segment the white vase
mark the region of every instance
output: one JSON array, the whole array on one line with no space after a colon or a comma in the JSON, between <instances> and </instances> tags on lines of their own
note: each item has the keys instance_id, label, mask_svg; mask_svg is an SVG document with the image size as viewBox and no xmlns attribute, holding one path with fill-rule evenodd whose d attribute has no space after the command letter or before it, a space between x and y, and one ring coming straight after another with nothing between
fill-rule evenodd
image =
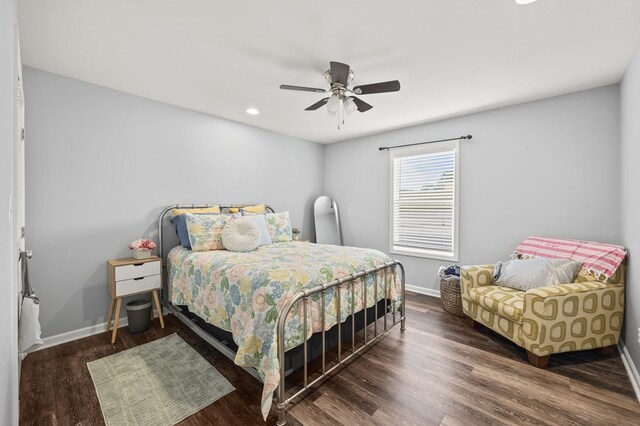
<instances>
[{"instance_id":1,"label":"white vase","mask_svg":"<svg viewBox=\"0 0 640 426\"><path fill-rule=\"evenodd\" d=\"M136 259L146 259L151 257L151 252L150 250L138 249L134 249L136 250L132 250L133 257Z\"/></svg>"}]
</instances>

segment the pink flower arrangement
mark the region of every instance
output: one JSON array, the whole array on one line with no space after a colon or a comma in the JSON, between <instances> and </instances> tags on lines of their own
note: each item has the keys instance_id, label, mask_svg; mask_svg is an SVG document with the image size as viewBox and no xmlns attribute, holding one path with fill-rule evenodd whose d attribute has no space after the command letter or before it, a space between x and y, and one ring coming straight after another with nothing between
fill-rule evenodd
<instances>
[{"instance_id":1,"label":"pink flower arrangement","mask_svg":"<svg viewBox=\"0 0 640 426\"><path fill-rule=\"evenodd\" d=\"M140 239L132 242L128 247L132 250L144 250L151 251L155 249L156 248L156 244L152 240L146 239Z\"/></svg>"}]
</instances>

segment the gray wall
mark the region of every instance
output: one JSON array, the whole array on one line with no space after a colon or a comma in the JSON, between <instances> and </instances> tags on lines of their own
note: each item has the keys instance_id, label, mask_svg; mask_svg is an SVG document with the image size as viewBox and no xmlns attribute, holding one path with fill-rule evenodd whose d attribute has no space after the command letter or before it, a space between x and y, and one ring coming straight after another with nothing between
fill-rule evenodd
<instances>
[{"instance_id":1,"label":"gray wall","mask_svg":"<svg viewBox=\"0 0 640 426\"><path fill-rule=\"evenodd\" d=\"M164 104L26 67L24 74L27 111L27 240L34 253L31 268L31 278L41 300L41 320L44 336L54 335L105 321L109 299L106 288L106 260L129 256L128 243L135 239L155 235L155 223L161 210L168 205L176 203L211 202L232 203L245 202L267 202L279 211L289 209L294 226L302 227L305 237L312 234L312 202L323 190L323 147L318 144L278 134L230 121Z\"/></svg>"},{"instance_id":2,"label":"gray wall","mask_svg":"<svg viewBox=\"0 0 640 426\"><path fill-rule=\"evenodd\" d=\"M378 147L453 137L472 133L471 142L461 142L460 169L460 239L459 264L492 263L501 259L507 259L519 241L530 235L538 235L585 239L611 243L619 243L619 87L615 85L389 132L329 145L325 151L325 191L340 204L345 244L373 248L389 252L389 153L378 151ZM437 270L443 261L393 255L405 263L408 284L431 289L438 289Z\"/></svg>"},{"instance_id":3,"label":"gray wall","mask_svg":"<svg viewBox=\"0 0 640 426\"><path fill-rule=\"evenodd\" d=\"M17 378L16 374L17 354L15 321L12 317L16 312L12 305L16 302L16 295L12 294L12 272L14 268L13 234L9 211L9 204L13 183L13 135L14 113L13 80L13 40L14 26L17 22L17 0L0 1L0 425L11 425L16 423L17 415Z\"/></svg>"},{"instance_id":4,"label":"gray wall","mask_svg":"<svg viewBox=\"0 0 640 426\"><path fill-rule=\"evenodd\" d=\"M621 218L621 234L622 244L628 248L629 252L626 293L626 315L623 339L637 369L640 369L640 351L638 339L638 329L640 325L640 190L638 184L640 180L640 170L638 161L640 160L640 48L636 53L627 71L621 84Z\"/></svg>"}]
</instances>

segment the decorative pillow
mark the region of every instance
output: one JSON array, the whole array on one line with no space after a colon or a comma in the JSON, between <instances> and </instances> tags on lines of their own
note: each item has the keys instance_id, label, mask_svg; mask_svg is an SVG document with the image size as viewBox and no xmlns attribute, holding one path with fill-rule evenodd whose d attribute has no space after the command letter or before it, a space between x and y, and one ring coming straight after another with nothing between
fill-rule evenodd
<instances>
[{"instance_id":1,"label":"decorative pillow","mask_svg":"<svg viewBox=\"0 0 640 426\"><path fill-rule=\"evenodd\" d=\"M265 205L266 204L259 204L257 205L240 207L231 207L228 209L230 213L238 213L241 209L250 212L255 213L259 213L263 214L266 212Z\"/></svg>"},{"instance_id":2,"label":"decorative pillow","mask_svg":"<svg viewBox=\"0 0 640 426\"><path fill-rule=\"evenodd\" d=\"M494 268L494 284L526 291L536 288L574 282L577 275L582 266L582 262L562 259L550 259L538 257L524 260L520 259L516 259L505 262L498 262Z\"/></svg>"},{"instance_id":3,"label":"decorative pillow","mask_svg":"<svg viewBox=\"0 0 640 426\"><path fill-rule=\"evenodd\" d=\"M170 220L178 237L180 244L187 249L191 250L191 244L189 238L186 221L186 214L192 214L188 212L171 217ZM198 215L203 214L218 215L222 215L222 213L195 213ZM227 216L240 217L240 214L236 214ZM194 209L197 210L204 210L202 209Z\"/></svg>"},{"instance_id":4,"label":"decorative pillow","mask_svg":"<svg viewBox=\"0 0 640 426\"><path fill-rule=\"evenodd\" d=\"M189 214L185 214L189 240L193 251L202 251L221 250L225 248L222 242L222 231L226 224L234 220L233 215L225 215L201 214L197 215Z\"/></svg>"},{"instance_id":5,"label":"decorative pillow","mask_svg":"<svg viewBox=\"0 0 640 426\"><path fill-rule=\"evenodd\" d=\"M234 219L225 225L222 231L222 241L225 248L230 251L237 252L245 252L254 250L260 245L261 239L261 235L259 227L254 221L247 217L245 218Z\"/></svg>"},{"instance_id":6,"label":"decorative pillow","mask_svg":"<svg viewBox=\"0 0 640 426\"><path fill-rule=\"evenodd\" d=\"M209 214L220 213L219 205L206 208L186 209L172 209L171 212L172 216L170 220L177 235L179 241L182 246L188 249L191 249L186 228L186 223L184 217L177 219L184 214Z\"/></svg>"},{"instance_id":7,"label":"decorative pillow","mask_svg":"<svg viewBox=\"0 0 640 426\"><path fill-rule=\"evenodd\" d=\"M260 246L273 244L268 230L266 219L265 215L252 213L245 213L243 210L243 218L250 220L258 226L261 235Z\"/></svg>"},{"instance_id":8,"label":"decorative pillow","mask_svg":"<svg viewBox=\"0 0 640 426\"><path fill-rule=\"evenodd\" d=\"M272 242L287 242L292 241L292 226L290 220L289 211L278 213L269 213L265 215L265 217L267 224L267 228Z\"/></svg>"}]
</instances>

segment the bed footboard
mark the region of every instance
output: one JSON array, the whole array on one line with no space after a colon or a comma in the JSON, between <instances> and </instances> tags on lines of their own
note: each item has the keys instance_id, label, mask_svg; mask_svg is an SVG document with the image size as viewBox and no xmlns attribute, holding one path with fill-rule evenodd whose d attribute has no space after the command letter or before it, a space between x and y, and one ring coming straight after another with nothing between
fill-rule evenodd
<instances>
[{"instance_id":1,"label":"bed footboard","mask_svg":"<svg viewBox=\"0 0 640 426\"><path fill-rule=\"evenodd\" d=\"M399 323L401 331L406 329L405 287L405 271L401 262L393 261L382 265L300 292L287 303L279 314L277 320L277 342L278 358L280 366L280 379L277 391L277 404L278 418L277 425L281 426L287 424L285 415L288 404L300 396L317 383L367 348ZM361 278L365 279L368 274L375 274L379 271L384 270L384 299L388 299L387 274L397 272L396 267L401 271L401 295L400 316L397 320L397 308L395 300L391 300L391 323L388 324L388 313L386 309L383 315L383 329L378 333L378 285L374 282L374 292L375 320L373 324L373 336L368 336L367 332L366 303L364 309L365 315L364 340L363 344L356 348L355 341L355 281ZM347 356L343 357L341 327L337 327L338 332L337 347L337 363L327 370L326 361L326 343L325 334L326 322L325 295L327 290L336 287L341 290L346 285L351 293L351 301L350 314L352 321L351 349ZM285 385L285 325L287 317L295 304L302 299L303 319L303 387L290 397L286 398ZM321 298L322 328L322 368L320 376L309 383L308 379L307 304L308 298L319 293ZM336 297L336 308L339 317L338 324L340 323L341 297ZM367 301L367 286L363 284L363 297Z\"/></svg>"}]
</instances>

